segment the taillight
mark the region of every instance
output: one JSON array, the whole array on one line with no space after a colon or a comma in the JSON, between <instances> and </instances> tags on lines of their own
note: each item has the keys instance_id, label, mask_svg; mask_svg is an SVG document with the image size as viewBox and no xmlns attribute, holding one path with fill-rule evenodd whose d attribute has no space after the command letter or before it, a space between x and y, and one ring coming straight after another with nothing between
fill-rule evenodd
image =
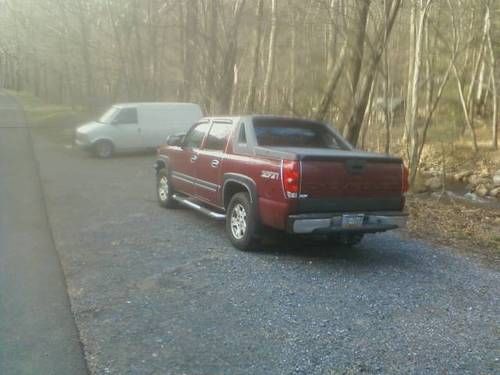
<instances>
[{"instance_id":1,"label":"taillight","mask_svg":"<svg viewBox=\"0 0 500 375\"><path fill-rule=\"evenodd\" d=\"M300 167L298 161L288 161L284 160L282 163L282 178L284 193L287 198L297 198L299 193L300 179Z\"/></svg>"},{"instance_id":2,"label":"taillight","mask_svg":"<svg viewBox=\"0 0 500 375\"><path fill-rule=\"evenodd\" d=\"M403 164L402 165L402 192L404 193L408 192L409 188L409 171L407 167Z\"/></svg>"}]
</instances>

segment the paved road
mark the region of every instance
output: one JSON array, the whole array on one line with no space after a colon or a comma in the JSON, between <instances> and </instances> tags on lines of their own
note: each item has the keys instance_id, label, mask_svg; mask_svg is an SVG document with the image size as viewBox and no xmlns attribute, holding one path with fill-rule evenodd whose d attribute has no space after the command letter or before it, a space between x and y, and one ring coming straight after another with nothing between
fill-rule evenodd
<instances>
[{"instance_id":1,"label":"paved road","mask_svg":"<svg viewBox=\"0 0 500 375\"><path fill-rule=\"evenodd\" d=\"M224 233L224 226L187 209L165 210L156 205L152 167L154 155L129 155L106 160L98 160L47 139L42 132L34 138L56 242L68 279L69 293L92 372L98 374L399 374L491 374L500 372L500 302L499 297L500 273L477 262L424 242L404 239L396 233L370 236L356 249L334 248L324 242L283 239L256 252L244 253L233 249Z\"/></svg>"},{"instance_id":2,"label":"paved road","mask_svg":"<svg viewBox=\"0 0 500 375\"><path fill-rule=\"evenodd\" d=\"M31 140L21 112L13 99L0 92L0 375L35 374L61 375L76 374L86 374L87 370L73 317L70 308L64 277L54 245L47 217L36 163L33 156Z\"/></svg>"}]
</instances>

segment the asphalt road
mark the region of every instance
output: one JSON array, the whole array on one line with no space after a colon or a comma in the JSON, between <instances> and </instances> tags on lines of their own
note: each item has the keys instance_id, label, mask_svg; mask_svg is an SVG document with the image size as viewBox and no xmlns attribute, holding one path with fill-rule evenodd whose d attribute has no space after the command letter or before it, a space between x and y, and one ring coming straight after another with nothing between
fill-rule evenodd
<instances>
[{"instance_id":1,"label":"asphalt road","mask_svg":"<svg viewBox=\"0 0 500 375\"><path fill-rule=\"evenodd\" d=\"M414 240L405 239L396 233L369 236L356 249L336 248L322 241L276 238L259 251L244 253L232 248L224 233L224 226L187 209L165 210L156 205L154 189L153 155L129 155L106 160L97 160L62 144L52 143L41 131L34 138L55 239L67 277L69 293L91 372L98 374L355 374L359 373L402 374L492 374L500 371L500 329L499 272L447 249Z\"/></svg>"},{"instance_id":2,"label":"asphalt road","mask_svg":"<svg viewBox=\"0 0 500 375\"><path fill-rule=\"evenodd\" d=\"M87 370L76 327L71 311L62 269L55 249L45 209L36 162L33 156L31 139L22 114L14 100L0 92L0 375L39 374L61 375L74 374L86 374Z\"/></svg>"}]
</instances>

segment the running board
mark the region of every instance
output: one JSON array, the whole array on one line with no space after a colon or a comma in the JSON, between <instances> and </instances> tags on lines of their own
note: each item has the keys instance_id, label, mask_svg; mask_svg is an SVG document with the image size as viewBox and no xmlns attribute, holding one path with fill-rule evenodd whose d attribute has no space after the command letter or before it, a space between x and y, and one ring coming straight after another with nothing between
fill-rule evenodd
<instances>
[{"instance_id":1,"label":"running board","mask_svg":"<svg viewBox=\"0 0 500 375\"><path fill-rule=\"evenodd\" d=\"M186 198L179 196L175 194L171 196L174 200L183 205L196 210L214 219L219 220L225 220L226 216L225 214L218 213L210 210Z\"/></svg>"}]
</instances>

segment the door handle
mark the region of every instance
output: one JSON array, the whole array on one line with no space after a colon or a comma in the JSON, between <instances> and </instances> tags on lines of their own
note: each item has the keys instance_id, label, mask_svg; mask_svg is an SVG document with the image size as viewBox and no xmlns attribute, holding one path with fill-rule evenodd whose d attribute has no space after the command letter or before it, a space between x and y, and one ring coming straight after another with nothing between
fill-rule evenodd
<instances>
[{"instance_id":1,"label":"door handle","mask_svg":"<svg viewBox=\"0 0 500 375\"><path fill-rule=\"evenodd\" d=\"M192 155L191 158L191 162L195 162L198 158L198 156L196 155Z\"/></svg>"},{"instance_id":2,"label":"door handle","mask_svg":"<svg viewBox=\"0 0 500 375\"><path fill-rule=\"evenodd\" d=\"M215 159L211 161L211 165L213 168L217 168L219 166L220 162L219 160Z\"/></svg>"}]
</instances>

